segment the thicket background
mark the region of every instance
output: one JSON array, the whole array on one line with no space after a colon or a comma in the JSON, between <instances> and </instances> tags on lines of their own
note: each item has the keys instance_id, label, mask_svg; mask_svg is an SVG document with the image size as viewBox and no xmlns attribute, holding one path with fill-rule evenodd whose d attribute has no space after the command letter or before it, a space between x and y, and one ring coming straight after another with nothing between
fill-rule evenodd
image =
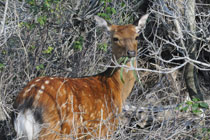
<instances>
[{"instance_id":1,"label":"thicket background","mask_svg":"<svg viewBox=\"0 0 210 140\"><path fill-rule=\"evenodd\" d=\"M126 102L122 116L122 121L112 139L181 139L201 139L206 140L210 139L210 115L208 106L202 100L208 103L210 96L210 7L210 0L0 0L0 121L0 139L11 139L15 138L14 130L11 124L11 114L14 110L12 106L15 98L22 88L33 78L44 75L70 77L78 77L96 74L105 70L111 61L111 55L109 35L96 27L93 16L98 15L104 18L108 21L114 24L126 24L130 23L137 24L138 19L146 13L150 13L146 27L139 38L138 57L138 79L132 92ZM189 99L188 93L192 100Z\"/></svg>"}]
</instances>

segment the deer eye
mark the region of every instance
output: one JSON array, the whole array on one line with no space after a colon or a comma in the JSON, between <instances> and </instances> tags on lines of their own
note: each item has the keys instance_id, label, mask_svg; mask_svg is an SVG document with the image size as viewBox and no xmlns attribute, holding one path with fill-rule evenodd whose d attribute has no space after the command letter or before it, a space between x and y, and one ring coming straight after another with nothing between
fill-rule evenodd
<instances>
[{"instance_id":1,"label":"deer eye","mask_svg":"<svg viewBox=\"0 0 210 140\"><path fill-rule=\"evenodd\" d=\"M119 39L115 37L113 39L114 42L119 41Z\"/></svg>"}]
</instances>

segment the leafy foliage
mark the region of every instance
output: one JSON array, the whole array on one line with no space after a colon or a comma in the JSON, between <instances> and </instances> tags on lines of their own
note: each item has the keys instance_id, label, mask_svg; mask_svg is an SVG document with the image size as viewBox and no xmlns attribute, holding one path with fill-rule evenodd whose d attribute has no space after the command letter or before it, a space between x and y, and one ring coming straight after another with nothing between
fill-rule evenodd
<instances>
[{"instance_id":1,"label":"leafy foliage","mask_svg":"<svg viewBox=\"0 0 210 140\"><path fill-rule=\"evenodd\" d=\"M74 40L73 47L74 49L78 51L82 51L83 45L83 41L84 41L82 36L80 36L75 42Z\"/></svg>"},{"instance_id":2,"label":"leafy foliage","mask_svg":"<svg viewBox=\"0 0 210 140\"><path fill-rule=\"evenodd\" d=\"M179 106L178 105L178 109L181 111L185 111L184 112L188 111L188 110L192 112L193 114L198 115L202 113L202 110L200 109L209 109L209 107L207 103L199 101L199 99L197 98L193 98L192 101L187 101L186 103Z\"/></svg>"},{"instance_id":3,"label":"leafy foliage","mask_svg":"<svg viewBox=\"0 0 210 140\"><path fill-rule=\"evenodd\" d=\"M54 48L50 46L49 45L47 49L42 52L45 54L51 54L54 49Z\"/></svg>"}]
</instances>

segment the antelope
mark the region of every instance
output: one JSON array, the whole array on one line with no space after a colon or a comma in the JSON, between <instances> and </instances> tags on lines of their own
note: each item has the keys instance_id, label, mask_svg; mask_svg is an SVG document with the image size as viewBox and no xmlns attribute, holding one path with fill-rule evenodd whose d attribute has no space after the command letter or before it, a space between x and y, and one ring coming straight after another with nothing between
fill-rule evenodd
<instances>
[{"instance_id":1,"label":"antelope","mask_svg":"<svg viewBox=\"0 0 210 140\"><path fill-rule=\"evenodd\" d=\"M36 78L30 81L18 95L13 106L17 111L14 121L14 127L17 134L17 138L30 140L37 139L41 140L66 139L90 139L103 138L108 139L116 129L118 122L118 116L122 111L123 104L131 92L136 80L132 69L121 69L114 64L117 64L112 61L111 65L116 67L109 67L105 72L92 76L77 78L53 77L44 76ZM137 36L139 36L139 32L144 26L148 17L148 13L140 18L137 27L131 24L125 25L112 25L102 18L97 16L94 17L97 25L104 28L110 33L112 47L112 60L119 60L121 58L128 58L125 64L128 67L136 67L137 65L136 59L137 53Z\"/></svg>"}]
</instances>

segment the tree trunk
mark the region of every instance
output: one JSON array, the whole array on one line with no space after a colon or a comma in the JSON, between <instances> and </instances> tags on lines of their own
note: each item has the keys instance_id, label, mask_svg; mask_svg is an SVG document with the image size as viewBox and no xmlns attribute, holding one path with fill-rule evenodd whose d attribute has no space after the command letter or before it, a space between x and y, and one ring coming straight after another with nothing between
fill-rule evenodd
<instances>
[{"instance_id":1,"label":"tree trunk","mask_svg":"<svg viewBox=\"0 0 210 140\"><path fill-rule=\"evenodd\" d=\"M192 64L188 63L185 67L184 72L184 76L186 84L189 94L189 95L191 99L196 98L200 98L198 99L203 100L203 96L200 89L198 77L197 79L197 69ZM195 31L196 33L195 11L195 0L187 0L186 4L186 8L185 12L189 29L192 35L196 36ZM196 44L196 39L197 38L193 37L189 39L191 40L186 41L185 45L187 48L189 56L192 59L196 59L196 57L195 57L197 53Z\"/></svg>"}]
</instances>

